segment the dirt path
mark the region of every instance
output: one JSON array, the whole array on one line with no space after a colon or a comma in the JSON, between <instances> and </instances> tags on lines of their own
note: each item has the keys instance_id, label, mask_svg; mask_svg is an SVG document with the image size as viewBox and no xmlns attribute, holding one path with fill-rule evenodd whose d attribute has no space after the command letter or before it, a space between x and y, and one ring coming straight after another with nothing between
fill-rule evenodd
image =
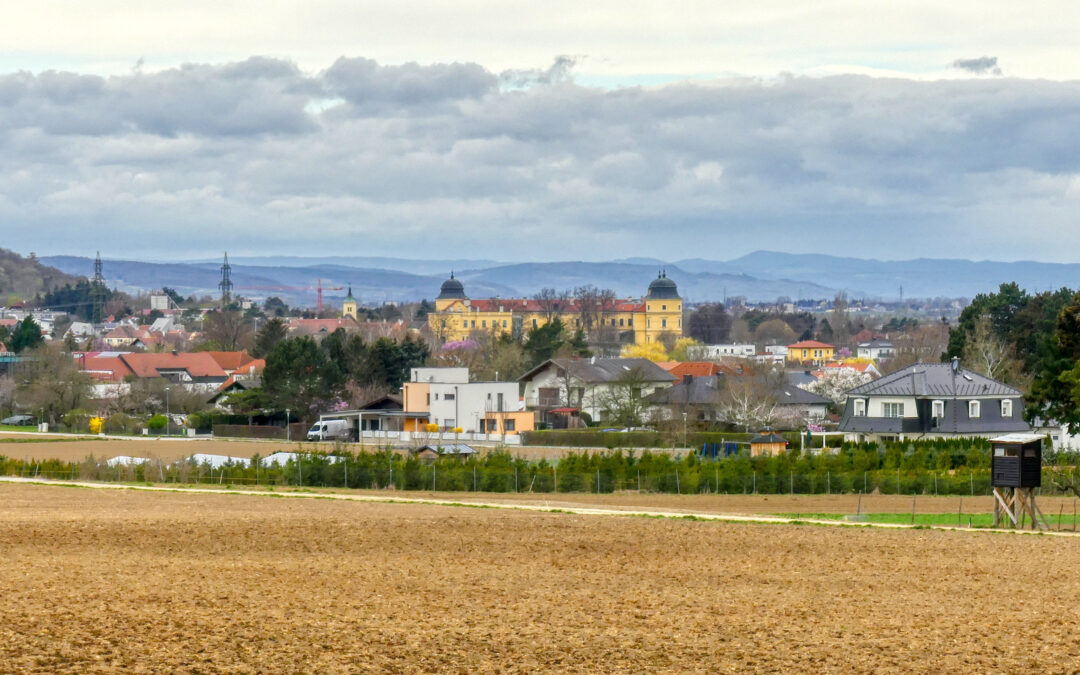
<instances>
[{"instance_id":1,"label":"dirt path","mask_svg":"<svg viewBox=\"0 0 1080 675\"><path fill-rule=\"evenodd\" d=\"M621 509L573 506L565 504L551 505L493 500L480 501L343 494L339 493L307 493L148 486L70 481L47 481L16 477L0 477L0 482L65 487L73 487L95 489L204 494L227 494L247 496L305 499L318 499L359 502L467 507L550 513L565 513L590 516L623 516L766 524L805 524L833 527L857 527L902 530L925 529L929 526L915 526L906 524L859 522L763 515L647 509ZM983 528L973 529L954 526L936 526L930 526L934 530L988 533L1036 534L1048 536L1080 537L1080 532L1014 530Z\"/></svg>"}]
</instances>

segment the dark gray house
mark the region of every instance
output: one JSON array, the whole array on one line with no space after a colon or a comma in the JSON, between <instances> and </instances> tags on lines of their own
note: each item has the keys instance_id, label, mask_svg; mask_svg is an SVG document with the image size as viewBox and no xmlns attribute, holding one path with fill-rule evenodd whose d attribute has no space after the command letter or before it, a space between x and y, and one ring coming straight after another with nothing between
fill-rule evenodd
<instances>
[{"instance_id":1,"label":"dark gray house","mask_svg":"<svg viewBox=\"0 0 1080 675\"><path fill-rule=\"evenodd\" d=\"M949 363L920 363L850 390L839 428L845 435L845 440L897 440L921 438L990 436L1013 432L1028 432L1030 428L1023 418L1024 406L1021 392L1011 386L960 367L957 359Z\"/></svg>"}]
</instances>

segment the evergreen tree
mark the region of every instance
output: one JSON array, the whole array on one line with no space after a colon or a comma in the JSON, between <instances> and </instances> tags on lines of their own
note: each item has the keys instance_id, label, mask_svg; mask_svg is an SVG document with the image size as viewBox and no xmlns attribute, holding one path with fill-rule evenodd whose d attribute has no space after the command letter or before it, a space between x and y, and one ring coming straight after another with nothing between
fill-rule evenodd
<instances>
[{"instance_id":1,"label":"evergreen tree","mask_svg":"<svg viewBox=\"0 0 1080 675\"><path fill-rule=\"evenodd\" d=\"M9 348L13 352L18 353L36 348L44 343L44 338L42 334L40 325L31 317L27 316L16 325L10 340L11 343Z\"/></svg>"},{"instance_id":2,"label":"evergreen tree","mask_svg":"<svg viewBox=\"0 0 1080 675\"><path fill-rule=\"evenodd\" d=\"M275 317L266 323L257 333L251 352L256 358L265 358L281 340L285 339L287 334L287 329L285 323L282 319Z\"/></svg>"}]
</instances>

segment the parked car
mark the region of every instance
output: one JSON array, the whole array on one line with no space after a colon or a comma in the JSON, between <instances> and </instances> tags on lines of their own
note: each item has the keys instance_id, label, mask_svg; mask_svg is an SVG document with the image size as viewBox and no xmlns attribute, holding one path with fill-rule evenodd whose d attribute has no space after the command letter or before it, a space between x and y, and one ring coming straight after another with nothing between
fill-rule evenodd
<instances>
[{"instance_id":1,"label":"parked car","mask_svg":"<svg viewBox=\"0 0 1080 675\"><path fill-rule=\"evenodd\" d=\"M327 441L332 440L347 441L351 440L352 429L350 423L345 420L321 420L314 425L307 433L307 440L312 441Z\"/></svg>"},{"instance_id":2,"label":"parked car","mask_svg":"<svg viewBox=\"0 0 1080 675\"><path fill-rule=\"evenodd\" d=\"M35 424L35 417L28 415L16 415L0 420L0 424L16 426L31 426Z\"/></svg>"}]
</instances>

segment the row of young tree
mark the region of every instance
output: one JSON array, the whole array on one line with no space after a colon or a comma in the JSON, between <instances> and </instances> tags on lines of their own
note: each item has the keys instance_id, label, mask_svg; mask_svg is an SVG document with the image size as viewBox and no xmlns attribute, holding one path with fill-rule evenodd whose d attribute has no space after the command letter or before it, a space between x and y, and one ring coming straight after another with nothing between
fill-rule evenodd
<instances>
[{"instance_id":1,"label":"row of young tree","mask_svg":"<svg viewBox=\"0 0 1080 675\"><path fill-rule=\"evenodd\" d=\"M796 451L775 456L750 457L746 452L720 460L705 459L692 452L679 458L665 453L570 453L557 462L531 461L502 452L464 458L443 456L431 461L386 450L369 453L336 452L332 455L302 452L285 464L266 465L260 458L213 468L209 464L149 462L130 466L110 466L90 458L80 463L24 461L0 457L0 474L102 480L330 487L420 490L501 492L611 492L623 490L676 493L835 493L938 494L985 495L990 491L989 453L985 443L968 446L905 448L898 444L884 447L846 445L836 454L804 454ZM1060 489L1056 473L1067 473L1077 458L1062 456L1057 464L1046 466L1045 490Z\"/></svg>"}]
</instances>

